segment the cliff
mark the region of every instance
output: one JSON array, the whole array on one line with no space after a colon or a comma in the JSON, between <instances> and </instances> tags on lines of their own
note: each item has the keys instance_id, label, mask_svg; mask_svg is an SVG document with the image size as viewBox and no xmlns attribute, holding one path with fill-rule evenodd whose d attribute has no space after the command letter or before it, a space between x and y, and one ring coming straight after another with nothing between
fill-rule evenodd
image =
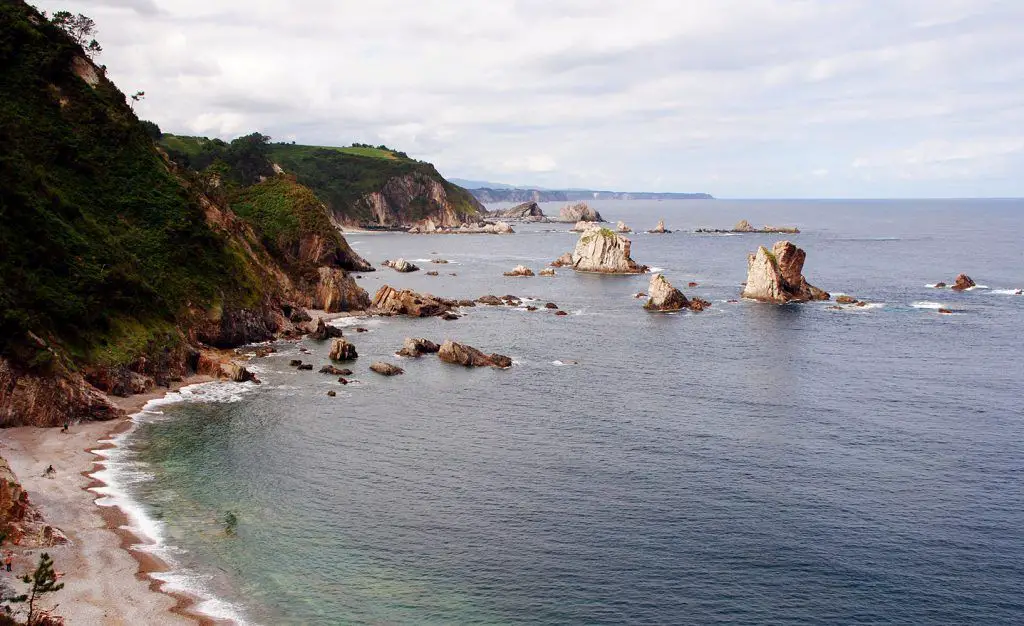
<instances>
[{"instance_id":1,"label":"cliff","mask_svg":"<svg viewBox=\"0 0 1024 626\"><path fill-rule=\"evenodd\" d=\"M75 419L103 419L119 415L100 392L134 393L179 377L199 367L204 346L228 347L271 337L291 327L285 312L316 301L318 292L359 288L345 283L344 267L357 262L334 228L302 227L304 217L294 214L301 236L295 239L260 232L265 223L240 219L224 201L223 194L208 193L215 184L167 161L126 102L125 96L64 32L24 2L0 2L0 144L0 348L0 425L55 425ZM305 281L288 260L291 253L316 269L317 281ZM253 180L261 174L239 166L234 170ZM280 215L297 209L293 202Z\"/></svg>"}]
</instances>

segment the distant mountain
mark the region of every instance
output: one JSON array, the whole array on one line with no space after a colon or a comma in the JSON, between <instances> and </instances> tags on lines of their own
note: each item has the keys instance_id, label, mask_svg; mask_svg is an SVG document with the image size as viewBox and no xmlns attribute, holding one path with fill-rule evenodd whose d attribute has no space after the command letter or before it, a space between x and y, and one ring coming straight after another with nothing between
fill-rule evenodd
<instances>
[{"instance_id":1,"label":"distant mountain","mask_svg":"<svg viewBox=\"0 0 1024 626\"><path fill-rule=\"evenodd\" d=\"M511 202L547 202L589 200L671 200L694 199L713 199L712 195L704 193L642 192L626 192L574 189L558 190L509 188L467 188L482 203Z\"/></svg>"},{"instance_id":2,"label":"distant mountain","mask_svg":"<svg viewBox=\"0 0 1024 626\"><path fill-rule=\"evenodd\" d=\"M497 189L515 189L516 186L503 183L456 178L448 178L449 181L459 186L469 190L482 188Z\"/></svg>"}]
</instances>

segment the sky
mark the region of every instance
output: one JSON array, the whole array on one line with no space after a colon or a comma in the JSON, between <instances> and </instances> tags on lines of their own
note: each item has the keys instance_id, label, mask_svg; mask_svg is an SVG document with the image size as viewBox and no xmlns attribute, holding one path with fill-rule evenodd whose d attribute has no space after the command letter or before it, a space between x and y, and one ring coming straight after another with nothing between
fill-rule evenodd
<instances>
[{"instance_id":1,"label":"sky","mask_svg":"<svg viewBox=\"0 0 1024 626\"><path fill-rule=\"evenodd\" d=\"M1024 197L1024 0L295 0L45 0L34 3L41 9L79 11L95 19L109 77L126 93L146 92L136 111L168 132L231 138L258 130L276 140L318 145L384 144L433 163L445 176L556 188L579 187L625 191L690 191L737 198Z\"/></svg>"}]
</instances>

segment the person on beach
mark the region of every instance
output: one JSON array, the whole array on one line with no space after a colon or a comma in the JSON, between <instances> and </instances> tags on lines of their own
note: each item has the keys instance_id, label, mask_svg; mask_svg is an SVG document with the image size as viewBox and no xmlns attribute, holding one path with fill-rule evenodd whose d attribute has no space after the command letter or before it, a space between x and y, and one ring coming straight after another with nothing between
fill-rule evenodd
<instances>
[{"instance_id":1,"label":"person on beach","mask_svg":"<svg viewBox=\"0 0 1024 626\"><path fill-rule=\"evenodd\" d=\"M4 563L7 572L12 572L13 553L9 551L5 554Z\"/></svg>"},{"instance_id":2,"label":"person on beach","mask_svg":"<svg viewBox=\"0 0 1024 626\"><path fill-rule=\"evenodd\" d=\"M61 430L62 433L69 433L69 422L65 421Z\"/></svg>"},{"instance_id":3,"label":"person on beach","mask_svg":"<svg viewBox=\"0 0 1024 626\"><path fill-rule=\"evenodd\" d=\"M44 475L47 477L51 477L55 474L55 470L51 463L45 471Z\"/></svg>"}]
</instances>

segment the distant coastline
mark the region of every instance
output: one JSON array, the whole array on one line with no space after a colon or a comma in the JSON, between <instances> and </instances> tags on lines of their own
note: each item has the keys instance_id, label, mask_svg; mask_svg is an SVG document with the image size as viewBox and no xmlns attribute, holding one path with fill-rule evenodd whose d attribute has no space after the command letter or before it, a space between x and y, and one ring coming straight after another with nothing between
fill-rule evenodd
<instances>
[{"instance_id":1,"label":"distant coastline","mask_svg":"<svg viewBox=\"0 0 1024 626\"><path fill-rule=\"evenodd\" d=\"M547 202L593 200L711 200L715 198L711 195L706 193L646 192L627 192L579 189L559 190L516 188L498 188L483 187L466 189L481 203L512 202Z\"/></svg>"}]
</instances>

